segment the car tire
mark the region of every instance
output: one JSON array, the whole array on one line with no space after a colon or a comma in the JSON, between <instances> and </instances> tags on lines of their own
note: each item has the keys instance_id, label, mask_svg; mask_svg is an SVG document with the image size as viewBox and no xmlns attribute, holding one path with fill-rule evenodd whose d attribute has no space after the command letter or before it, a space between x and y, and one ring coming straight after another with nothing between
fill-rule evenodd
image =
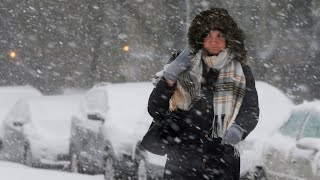
<instances>
[{"instance_id":1,"label":"car tire","mask_svg":"<svg viewBox=\"0 0 320 180\"><path fill-rule=\"evenodd\" d=\"M262 167L256 167L254 170L246 173L242 176L241 175L240 180L268 180L268 179L265 172Z\"/></svg>"},{"instance_id":2,"label":"car tire","mask_svg":"<svg viewBox=\"0 0 320 180\"><path fill-rule=\"evenodd\" d=\"M28 166L32 167L33 163L32 165L32 154L30 146L25 146L24 155L24 163L27 167Z\"/></svg>"},{"instance_id":3,"label":"car tire","mask_svg":"<svg viewBox=\"0 0 320 180\"><path fill-rule=\"evenodd\" d=\"M75 153L71 153L70 158L70 172L79 173L79 164L78 157Z\"/></svg>"},{"instance_id":4,"label":"car tire","mask_svg":"<svg viewBox=\"0 0 320 180\"><path fill-rule=\"evenodd\" d=\"M263 168L261 167L256 167L254 175L255 180L267 180L267 177L265 172Z\"/></svg>"},{"instance_id":5,"label":"car tire","mask_svg":"<svg viewBox=\"0 0 320 180\"><path fill-rule=\"evenodd\" d=\"M114 159L111 157L107 157L106 159L105 157L104 168L104 180L112 180L116 179L116 170L115 163L116 163Z\"/></svg>"}]
</instances>

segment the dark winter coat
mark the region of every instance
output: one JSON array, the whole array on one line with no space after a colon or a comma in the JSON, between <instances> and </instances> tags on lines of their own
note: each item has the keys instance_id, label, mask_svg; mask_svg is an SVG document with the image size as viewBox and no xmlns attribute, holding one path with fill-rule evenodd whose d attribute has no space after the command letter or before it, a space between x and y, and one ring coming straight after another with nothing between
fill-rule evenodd
<instances>
[{"instance_id":1,"label":"dark winter coat","mask_svg":"<svg viewBox=\"0 0 320 180\"><path fill-rule=\"evenodd\" d=\"M148 104L148 111L157 123L161 124L163 137L168 145L166 149L167 156L167 160L165 168L165 179L223 179L232 180L239 179L240 165L240 157L235 156L235 149L229 145L221 145L221 138L210 138L210 127L211 129L214 114L213 109L213 98L215 86L219 72L212 69L208 71L203 67L201 91L201 99L194 103L189 111L169 112L169 101L176 87L169 87L164 78L160 80L151 93ZM235 122L245 130L242 140L254 129L257 123L259 114L258 99L255 83L251 69L246 63L246 50L244 46L245 35L225 9L219 8L212 8L198 14L193 20L190 25L188 33L188 39L190 48L196 53L203 48L203 40L211 30L219 30L225 34L227 47L235 57L242 65L243 70L246 80L245 96ZM171 58L169 62L174 60L178 54L174 54Z\"/></svg>"},{"instance_id":2,"label":"dark winter coat","mask_svg":"<svg viewBox=\"0 0 320 180\"><path fill-rule=\"evenodd\" d=\"M169 87L164 78L160 80L151 93L148 104L148 111L155 121L164 125L163 131L169 134L166 138L169 144L169 148L167 154L168 158L165 169L166 170L165 177L168 179L177 179L181 176L182 179L201 177L205 174L209 177L218 176L216 173L226 176L233 176L238 177L240 169L240 158L234 156L234 150L232 146L222 146L220 138L214 139L210 138L209 136L213 118L213 97L215 85L219 72L211 69L207 73L204 67L203 78L204 80L201 87L202 98L194 104L190 111L169 112L169 101L174 91L175 87ZM257 123L259 114L258 99L255 83L250 67L247 65L242 65L246 80L246 86L245 95L238 115L234 122L243 128L246 132L243 137L244 138L253 130ZM221 158L230 164L221 163ZM176 54L169 60L172 61L176 58ZM221 179L233 179L230 177L224 177Z\"/></svg>"}]
</instances>

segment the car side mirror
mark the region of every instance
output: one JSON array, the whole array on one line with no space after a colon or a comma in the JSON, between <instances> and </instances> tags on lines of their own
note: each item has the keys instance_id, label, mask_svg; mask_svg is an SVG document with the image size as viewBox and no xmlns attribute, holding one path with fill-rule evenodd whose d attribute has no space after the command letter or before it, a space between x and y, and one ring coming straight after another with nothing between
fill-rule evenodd
<instances>
[{"instance_id":1,"label":"car side mirror","mask_svg":"<svg viewBox=\"0 0 320 180\"><path fill-rule=\"evenodd\" d=\"M0 152L3 148L3 142L4 141L0 140Z\"/></svg>"},{"instance_id":2,"label":"car side mirror","mask_svg":"<svg viewBox=\"0 0 320 180\"><path fill-rule=\"evenodd\" d=\"M302 149L309 150L320 151L320 139L318 138L302 138L296 142L296 147Z\"/></svg>"},{"instance_id":3,"label":"car side mirror","mask_svg":"<svg viewBox=\"0 0 320 180\"><path fill-rule=\"evenodd\" d=\"M105 119L99 114L88 114L87 117L88 119L96 121L100 121L104 123L105 121Z\"/></svg>"}]
</instances>

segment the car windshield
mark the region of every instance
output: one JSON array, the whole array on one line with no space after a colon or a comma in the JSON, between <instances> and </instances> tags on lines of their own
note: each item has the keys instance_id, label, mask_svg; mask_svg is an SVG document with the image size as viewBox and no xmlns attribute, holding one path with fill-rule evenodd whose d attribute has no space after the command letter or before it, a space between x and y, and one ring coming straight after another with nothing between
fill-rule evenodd
<instances>
[{"instance_id":1,"label":"car windshield","mask_svg":"<svg viewBox=\"0 0 320 180\"><path fill-rule=\"evenodd\" d=\"M103 113L107 112L108 108L108 96L106 90L102 89L94 89L90 91L85 95L85 111L88 113L99 113L103 114Z\"/></svg>"},{"instance_id":2,"label":"car windshield","mask_svg":"<svg viewBox=\"0 0 320 180\"><path fill-rule=\"evenodd\" d=\"M280 132L285 135L296 138L298 136L299 130L302 124L307 117L309 113L307 112L309 111L293 111L293 112L290 117L288 121L280 128Z\"/></svg>"},{"instance_id":3,"label":"car windshield","mask_svg":"<svg viewBox=\"0 0 320 180\"><path fill-rule=\"evenodd\" d=\"M304 130L302 136L303 137L309 137L316 138L320 138L320 117L319 113L312 113L308 119L304 128Z\"/></svg>"}]
</instances>

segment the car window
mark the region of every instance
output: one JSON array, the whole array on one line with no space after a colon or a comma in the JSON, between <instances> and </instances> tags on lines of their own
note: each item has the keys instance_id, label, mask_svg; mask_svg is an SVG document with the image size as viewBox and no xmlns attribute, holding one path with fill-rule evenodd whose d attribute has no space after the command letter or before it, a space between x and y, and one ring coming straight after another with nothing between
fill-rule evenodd
<instances>
[{"instance_id":1,"label":"car window","mask_svg":"<svg viewBox=\"0 0 320 180\"><path fill-rule=\"evenodd\" d=\"M312 113L310 117L307 121L305 126L304 129L302 136L303 137L311 137L320 138L320 115L317 113Z\"/></svg>"},{"instance_id":2,"label":"car window","mask_svg":"<svg viewBox=\"0 0 320 180\"><path fill-rule=\"evenodd\" d=\"M280 132L285 135L296 138L298 136L299 132L299 130L302 124L307 117L308 116L308 112L306 111L294 111L291 115L287 122L280 128Z\"/></svg>"}]
</instances>

